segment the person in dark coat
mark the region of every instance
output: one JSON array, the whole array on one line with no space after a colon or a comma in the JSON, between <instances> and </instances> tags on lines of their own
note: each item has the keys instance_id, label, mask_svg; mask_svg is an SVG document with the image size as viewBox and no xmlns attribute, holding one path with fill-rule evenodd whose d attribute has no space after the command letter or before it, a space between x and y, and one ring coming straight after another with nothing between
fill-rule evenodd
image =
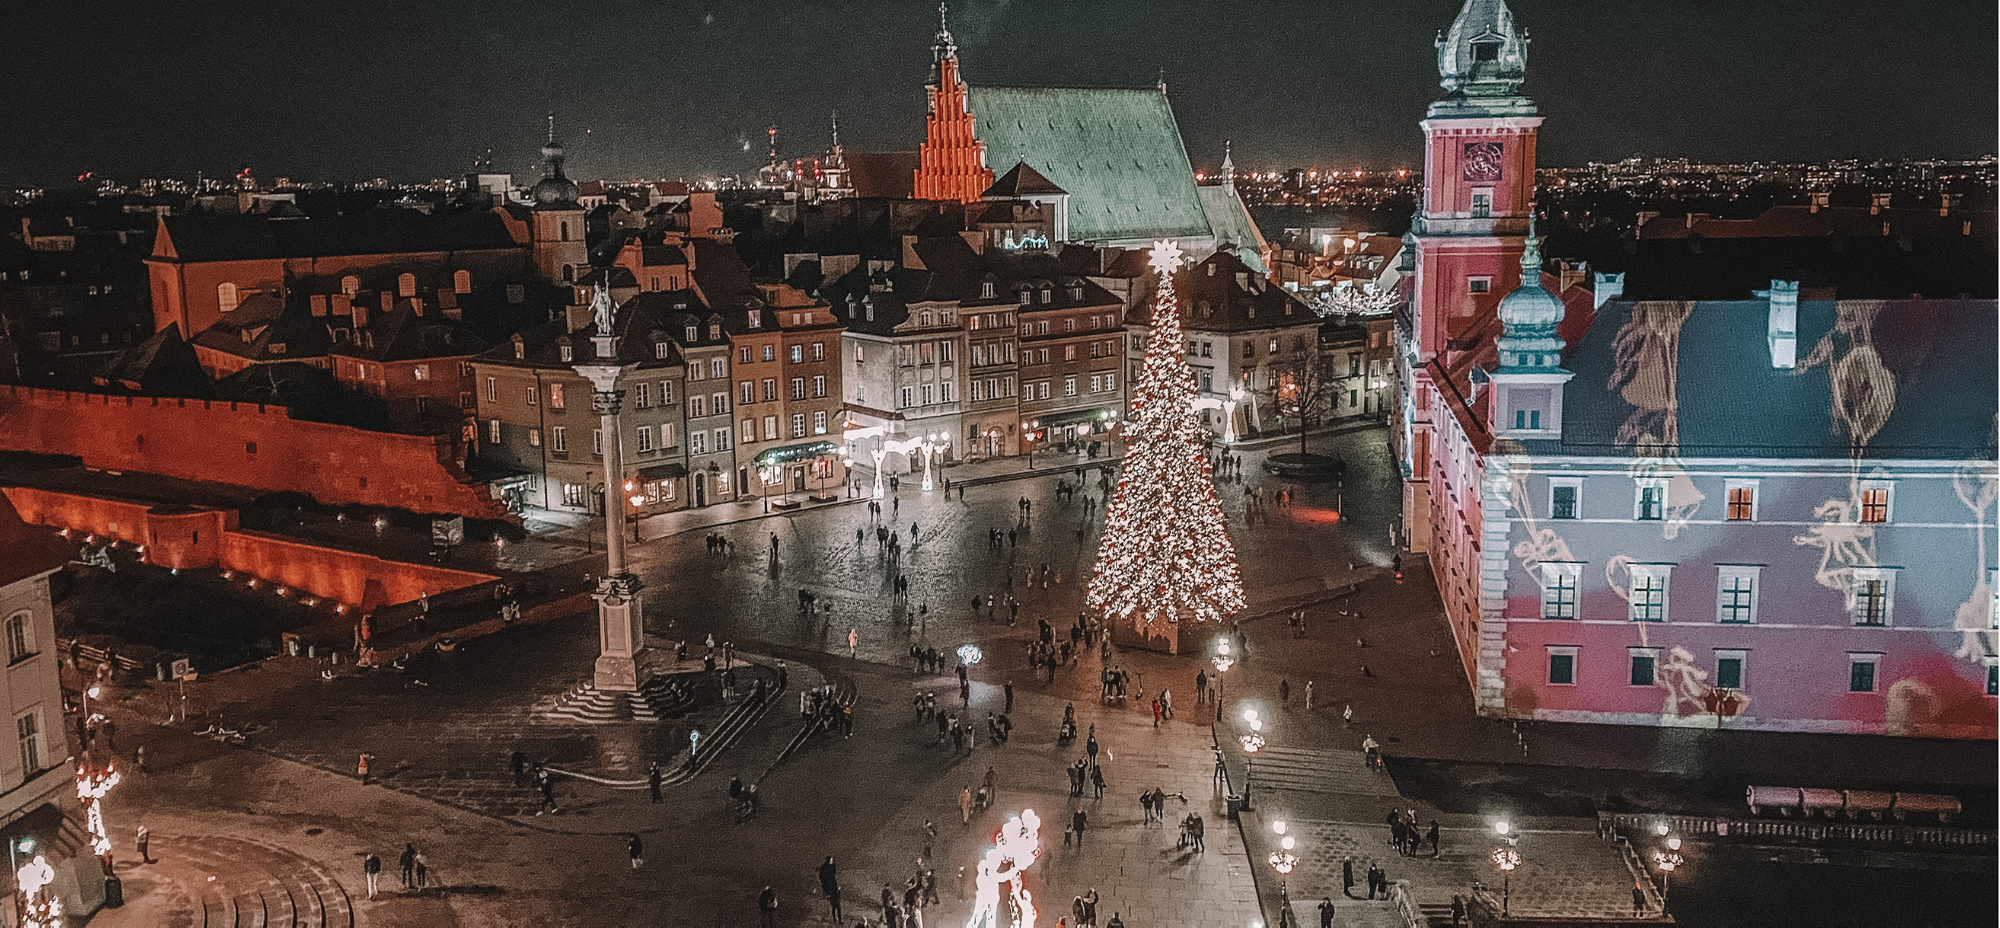
<instances>
[{"instance_id":1,"label":"person in dark coat","mask_svg":"<svg viewBox=\"0 0 2000 928\"><path fill-rule=\"evenodd\" d=\"M767 884L758 896L758 907L760 912L761 924L765 928L773 928L778 902L776 894L773 888Z\"/></svg>"},{"instance_id":2,"label":"person in dark coat","mask_svg":"<svg viewBox=\"0 0 2000 928\"><path fill-rule=\"evenodd\" d=\"M842 916L835 858L830 854L816 870L822 890L828 901L832 920L837 924L841 921Z\"/></svg>"},{"instance_id":3,"label":"person in dark coat","mask_svg":"<svg viewBox=\"0 0 2000 928\"><path fill-rule=\"evenodd\" d=\"M1343 881L1343 895L1352 898L1352 888L1354 881L1354 873L1353 860L1351 856L1345 858L1342 865Z\"/></svg>"},{"instance_id":4,"label":"person in dark coat","mask_svg":"<svg viewBox=\"0 0 2000 928\"><path fill-rule=\"evenodd\" d=\"M1080 850L1082 844L1087 822L1087 815L1083 807L1079 806L1073 814L1072 826L1077 846Z\"/></svg>"}]
</instances>

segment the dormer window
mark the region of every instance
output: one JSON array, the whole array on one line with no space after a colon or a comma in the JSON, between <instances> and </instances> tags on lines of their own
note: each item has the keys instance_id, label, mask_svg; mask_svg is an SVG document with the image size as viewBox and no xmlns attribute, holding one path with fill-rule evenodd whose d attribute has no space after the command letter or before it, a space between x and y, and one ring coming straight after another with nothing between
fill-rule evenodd
<instances>
[{"instance_id":1,"label":"dormer window","mask_svg":"<svg viewBox=\"0 0 2000 928\"><path fill-rule=\"evenodd\" d=\"M722 325L718 322L711 322L709 328L709 338L712 340L719 340L722 336Z\"/></svg>"},{"instance_id":2,"label":"dormer window","mask_svg":"<svg viewBox=\"0 0 2000 928\"><path fill-rule=\"evenodd\" d=\"M1043 287L1040 292L1040 298L1039 302L1043 304L1049 304L1052 300L1052 288Z\"/></svg>"},{"instance_id":3,"label":"dormer window","mask_svg":"<svg viewBox=\"0 0 2000 928\"><path fill-rule=\"evenodd\" d=\"M1069 298L1073 301L1081 301L1084 297L1084 288L1080 285L1069 287Z\"/></svg>"},{"instance_id":4,"label":"dormer window","mask_svg":"<svg viewBox=\"0 0 2000 928\"><path fill-rule=\"evenodd\" d=\"M560 361L567 363L573 361L573 346L566 344L559 346Z\"/></svg>"},{"instance_id":5,"label":"dormer window","mask_svg":"<svg viewBox=\"0 0 2000 928\"><path fill-rule=\"evenodd\" d=\"M524 359L524 342L521 336L517 334L512 339L514 357L517 361Z\"/></svg>"},{"instance_id":6,"label":"dormer window","mask_svg":"<svg viewBox=\"0 0 2000 928\"><path fill-rule=\"evenodd\" d=\"M996 298L997 292L997 286L995 282L990 280L982 282L981 287L981 299L991 299Z\"/></svg>"},{"instance_id":7,"label":"dormer window","mask_svg":"<svg viewBox=\"0 0 2000 928\"><path fill-rule=\"evenodd\" d=\"M685 340L689 342L695 342L698 338L698 326L691 324L686 326L685 331Z\"/></svg>"},{"instance_id":8,"label":"dormer window","mask_svg":"<svg viewBox=\"0 0 2000 928\"><path fill-rule=\"evenodd\" d=\"M665 341L661 341L655 343L655 353L656 359L663 360L668 358L670 353L670 344Z\"/></svg>"}]
</instances>

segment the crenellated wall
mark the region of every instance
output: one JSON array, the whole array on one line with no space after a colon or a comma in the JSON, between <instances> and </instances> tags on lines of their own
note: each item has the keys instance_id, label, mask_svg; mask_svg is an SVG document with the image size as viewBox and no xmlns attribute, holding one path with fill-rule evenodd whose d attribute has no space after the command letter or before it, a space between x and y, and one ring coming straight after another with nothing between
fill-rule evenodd
<instances>
[{"instance_id":1,"label":"crenellated wall","mask_svg":"<svg viewBox=\"0 0 2000 928\"><path fill-rule=\"evenodd\" d=\"M419 512L505 518L507 514L485 485L468 478L454 460L455 449L448 438L392 434L292 419L284 407L255 404L101 395L0 386L0 450L81 456L87 466L112 471L135 471L277 491L303 492L325 503L388 506Z\"/></svg>"},{"instance_id":2,"label":"crenellated wall","mask_svg":"<svg viewBox=\"0 0 2000 928\"><path fill-rule=\"evenodd\" d=\"M93 535L146 546L146 561L159 566L180 569L224 568L246 573L274 583L351 605L373 607L415 601L425 592L433 596L496 579L493 575L397 561L239 528L237 512L188 506L156 505L23 487L0 488L27 522L72 530L80 549L84 536ZM379 599L369 600L370 583L379 585Z\"/></svg>"}]
</instances>

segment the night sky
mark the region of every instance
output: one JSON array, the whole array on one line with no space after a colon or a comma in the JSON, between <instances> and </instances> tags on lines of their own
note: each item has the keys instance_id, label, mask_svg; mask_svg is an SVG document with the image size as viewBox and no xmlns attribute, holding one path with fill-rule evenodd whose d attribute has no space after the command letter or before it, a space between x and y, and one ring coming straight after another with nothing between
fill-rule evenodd
<instances>
[{"instance_id":1,"label":"night sky","mask_svg":"<svg viewBox=\"0 0 2000 928\"><path fill-rule=\"evenodd\" d=\"M113 177L222 175L248 163L261 178L414 180L461 174L490 147L497 169L534 175L544 113L555 110L578 178L687 177L752 170L764 160L764 127L776 121L788 156L822 150L830 111L840 111L843 142L852 150L914 149L920 141L935 3L631 0L249 3L105 1L33 4L10 13L8 50L0 63L0 183L57 183L87 169ZM1532 38L1528 89L1546 115L1540 161L1549 166L1646 154L1711 160L1933 157L1975 157L1996 150L1996 6L1993 0L1510 0ZM1195 167L1212 167L1232 137L1240 168L1417 166L1421 111L1438 94L1432 36L1455 16L1460 0L1195 2L1185 0L956 0L951 18L968 81L993 85L1149 86L1163 67Z\"/></svg>"}]
</instances>

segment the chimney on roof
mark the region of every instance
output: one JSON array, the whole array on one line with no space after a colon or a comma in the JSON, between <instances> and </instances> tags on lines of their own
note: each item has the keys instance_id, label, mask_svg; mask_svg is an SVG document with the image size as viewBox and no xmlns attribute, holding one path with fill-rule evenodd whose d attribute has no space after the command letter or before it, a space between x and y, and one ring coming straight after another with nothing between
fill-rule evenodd
<instances>
[{"instance_id":1,"label":"chimney on roof","mask_svg":"<svg viewBox=\"0 0 2000 928\"><path fill-rule=\"evenodd\" d=\"M1800 293L1800 282L1773 279L1770 289L1754 291L1756 296L1768 300L1767 337L1774 369L1792 369L1796 367L1796 354L1797 312Z\"/></svg>"},{"instance_id":2,"label":"chimney on roof","mask_svg":"<svg viewBox=\"0 0 2000 928\"><path fill-rule=\"evenodd\" d=\"M1826 191L1817 191L1809 194L1809 212L1816 213L1829 205L1830 193Z\"/></svg>"},{"instance_id":3,"label":"chimney on roof","mask_svg":"<svg viewBox=\"0 0 2000 928\"><path fill-rule=\"evenodd\" d=\"M1559 291L1564 291L1588 278L1589 270L1587 261L1568 259L1560 259L1558 263L1559 269L1558 279L1559 285Z\"/></svg>"},{"instance_id":4,"label":"chimney on roof","mask_svg":"<svg viewBox=\"0 0 2000 928\"><path fill-rule=\"evenodd\" d=\"M1593 310L1601 309L1604 304L1612 300L1622 298L1626 274L1622 272L1616 273L1595 272L1591 275L1593 282Z\"/></svg>"},{"instance_id":5,"label":"chimney on roof","mask_svg":"<svg viewBox=\"0 0 2000 928\"><path fill-rule=\"evenodd\" d=\"M1871 196L1871 207L1870 211L1871 215L1878 215L1883 210L1889 207L1892 194L1884 192L1879 193L1873 193Z\"/></svg>"}]
</instances>

